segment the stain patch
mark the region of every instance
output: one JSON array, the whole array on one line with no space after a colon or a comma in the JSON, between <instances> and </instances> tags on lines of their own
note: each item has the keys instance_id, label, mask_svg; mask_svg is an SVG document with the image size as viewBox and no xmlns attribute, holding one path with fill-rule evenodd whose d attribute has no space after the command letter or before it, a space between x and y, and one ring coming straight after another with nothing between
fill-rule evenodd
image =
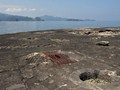
<instances>
[{"instance_id":1,"label":"stain patch","mask_svg":"<svg viewBox=\"0 0 120 90\"><path fill-rule=\"evenodd\" d=\"M50 60L54 63L56 63L60 65L61 64L67 64L76 62L70 59L69 60L69 56L56 52L44 52L44 55L49 58L50 58Z\"/></svg>"}]
</instances>

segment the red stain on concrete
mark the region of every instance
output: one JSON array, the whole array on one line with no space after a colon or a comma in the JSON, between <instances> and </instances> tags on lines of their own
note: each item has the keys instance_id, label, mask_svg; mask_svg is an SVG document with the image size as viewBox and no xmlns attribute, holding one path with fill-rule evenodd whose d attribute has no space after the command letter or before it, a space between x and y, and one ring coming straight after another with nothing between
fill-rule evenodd
<instances>
[{"instance_id":1,"label":"red stain on concrete","mask_svg":"<svg viewBox=\"0 0 120 90\"><path fill-rule=\"evenodd\" d=\"M49 58L50 58L51 61L58 64L65 64L74 63L75 61L70 60L68 56L66 55L55 52L44 52L45 56Z\"/></svg>"}]
</instances>

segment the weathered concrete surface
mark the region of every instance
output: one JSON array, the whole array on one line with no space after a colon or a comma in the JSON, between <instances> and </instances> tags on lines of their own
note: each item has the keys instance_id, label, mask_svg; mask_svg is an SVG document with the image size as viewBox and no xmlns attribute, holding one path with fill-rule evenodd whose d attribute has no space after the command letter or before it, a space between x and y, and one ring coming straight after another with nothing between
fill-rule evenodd
<instances>
[{"instance_id":1,"label":"weathered concrete surface","mask_svg":"<svg viewBox=\"0 0 120 90\"><path fill-rule=\"evenodd\" d=\"M120 90L120 28L82 28L84 29L66 30L61 30L53 31L55 30L47 31L41 31L22 33L3 35L0 36L0 90ZM44 52L56 52L56 53L64 55L71 60L75 62L74 63L62 64L58 64L52 61L49 57L44 54ZM98 42L102 42L104 41L109 42L109 45L107 45L95 44ZM56 59L56 58L60 59L60 57L56 54L54 58Z\"/></svg>"}]
</instances>

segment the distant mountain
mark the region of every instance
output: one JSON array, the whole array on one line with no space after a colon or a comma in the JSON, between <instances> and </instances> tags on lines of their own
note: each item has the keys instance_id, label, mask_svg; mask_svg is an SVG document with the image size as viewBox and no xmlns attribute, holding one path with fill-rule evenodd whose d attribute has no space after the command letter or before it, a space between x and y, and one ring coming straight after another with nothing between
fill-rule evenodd
<instances>
[{"instance_id":1,"label":"distant mountain","mask_svg":"<svg viewBox=\"0 0 120 90\"><path fill-rule=\"evenodd\" d=\"M24 16L11 15L0 13L0 21L44 21L39 17L35 17L35 18Z\"/></svg>"},{"instance_id":2,"label":"distant mountain","mask_svg":"<svg viewBox=\"0 0 120 90\"><path fill-rule=\"evenodd\" d=\"M77 19L66 19L66 21L83 21L85 20Z\"/></svg>"},{"instance_id":3,"label":"distant mountain","mask_svg":"<svg viewBox=\"0 0 120 90\"><path fill-rule=\"evenodd\" d=\"M6 14L0 13L0 21L6 20L9 16L10 15Z\"/></svg>"},{"instance_id":4,"label":"distant mountain","mask_svg":"<svg viewBox=\"0 0 120 90\"><path fill-rule=\"evenodd\" d=\"M46 15L42 16L40 18L46 21L65 21L67 19L65 18L57 17Z\"/></svg>"},{"instance_id":5,"label":"distant mountain","mask_svg":"<svg viewBox=\"0 0 120 90\"><path fill-rule=\"evenodd\" d=\"M95 21L91 19L80 19L68 18L57 17L46 15L42 16L40 18L46 21Z\"/></svg>"},{"instance_id":6,"label":"distant mountain","mask_svg":"<svg viewBox=\"0 0 120 90\"><path fill-rule=\"evenodd\" d=\"M38 17L33 18L33 17L24 16L12 15L0 13L0 21L93 21L95 20L87 19L81 19L67 18L57 17L46 15Z\"/></svg>"},{"instance_id":7,"label":"distant mountain","mask_svg":"<svg viewBox=\"0 0 120 90\"><path fill-rule=\"evenodd\" d=\"M66 21L94 21L96 20L90 19L66 19Z\"/></svg>"}]
</instances>

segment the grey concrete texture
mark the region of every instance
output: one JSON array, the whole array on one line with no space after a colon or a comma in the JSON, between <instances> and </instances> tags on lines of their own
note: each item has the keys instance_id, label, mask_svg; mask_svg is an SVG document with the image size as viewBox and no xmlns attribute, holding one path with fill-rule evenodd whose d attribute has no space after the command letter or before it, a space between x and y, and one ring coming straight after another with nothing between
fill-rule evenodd
<instances>
[{"instance_id":1,"label":"grey concrete texture","mask_svg":"<svg viewBox=\"0 0 120 90\"><path fill-rule=\"evenodd\" d=\"M25 32L13 34L0 35L0 90L120 90L120 27L115 27L117 28L88 28L56 30L43 31ZM46 52L50 54L45 54ZM73 61L73 63L70 62ZM52 52L52 57L51 55ZM62 64L61 62L62 59ZM68 62L70 63L65 63Z\"/></svg>"}]
</instances>

